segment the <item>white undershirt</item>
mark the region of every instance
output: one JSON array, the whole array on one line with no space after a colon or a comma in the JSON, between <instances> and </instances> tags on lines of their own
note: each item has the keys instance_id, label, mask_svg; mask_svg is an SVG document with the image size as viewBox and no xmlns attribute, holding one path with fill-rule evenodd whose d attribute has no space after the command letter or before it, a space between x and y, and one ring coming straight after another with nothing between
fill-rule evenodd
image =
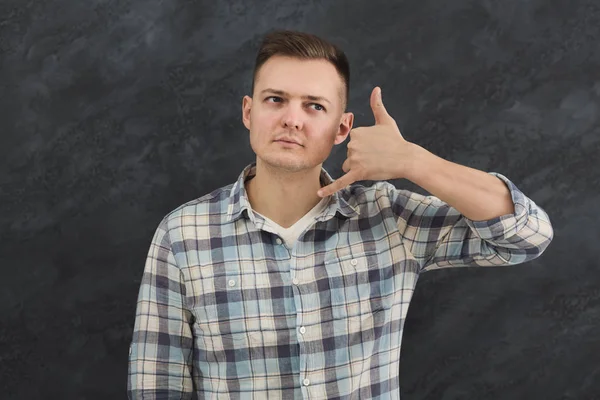
<instances>
[{"instance_id":1,"label":"white undershirt","mask_svg":"<svg viewBox=\"0 0 600 400\"><path fill-rule=\"evenodd\" d=\"M299 236L305 229L314 223L316 217L320 215L327 206L330 196L324 198L310 210L299 220L291 226L287 228L283 227L261 214L253 210L254 213L262 216L266 220L265 229L279 235L284 241L287 247L292 249Z\"/></svg>"}]
</instances>

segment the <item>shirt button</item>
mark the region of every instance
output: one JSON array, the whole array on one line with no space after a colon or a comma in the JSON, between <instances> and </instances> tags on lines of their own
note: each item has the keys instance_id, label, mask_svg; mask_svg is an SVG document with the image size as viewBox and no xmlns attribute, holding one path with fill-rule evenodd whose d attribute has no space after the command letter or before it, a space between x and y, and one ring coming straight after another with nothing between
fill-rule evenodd
<instances>
[{"instance_id":1,"label":"shirt button","mask_svg":"<svg viewBox=\"0 0 600 400\"><path fill-rule=\"evenodd\" d=\"M279 238L277 238L276 241L277 244L282 244L282 240Z\"/></svg>"},{"instance_id":2,"label":"shirt button","mask_svg":"<svg viewBox=\"0 0 600 400\"><path fill-rule=\"evenodd\" d=\"M308 379L304 379L303 382L304 385L307 386L310 384L310 380Z\"/></svg>"},{"instance_id":3,"label":"shirt button","mask_svg":"<svg viewBox=\"0 0 600 400\"><path fill-rule=\"evenodd\" d=\"M235 284L235 280L229 280L228 284L230 285L228 286L234 286Z\"/></svg>"},{"instance_id":4,"label":"shirt button","mask_svg":"<svg viewBox=\"0 0 600 400\"><path fill-rule=\"evenodd\" d=\"M299 284L299 280L297 278L293 278L292 282L294 285L298 285Z\"/></svg>"},{"instance_id":5,"label":"shirt button","mask_svg":"<svg viewBox=\"0 0 600 400\"><path fill-rule=\"evenodd\" d=\"M352 259L351 262L351 264L355 266L355 264L356 266L358 261L356 259Z\"/></svg>"},{"instance_id":6,"label":"shirt button","mask_svg":"<svg viewBox=\"0 0 600 400\"><path fill-rule=\"evenodd\" d=\"M301 334L304 334L306 331L306 329L303 325L299 330Z\"/></svg>"}]
</instances>

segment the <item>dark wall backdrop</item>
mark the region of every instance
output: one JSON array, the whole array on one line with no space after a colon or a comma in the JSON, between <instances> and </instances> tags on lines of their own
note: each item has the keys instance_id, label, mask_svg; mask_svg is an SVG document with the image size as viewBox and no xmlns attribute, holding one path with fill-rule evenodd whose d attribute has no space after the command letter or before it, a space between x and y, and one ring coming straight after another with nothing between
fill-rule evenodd
<instances>
[{"instance_id":1,"label":"dark wall backdrop","mask_svg":"<svg viewBox=\"0 0 600 400\"><path fill-rule=\"evenodd\" d=\"M503 173L549 214L555 230L555 240L539 259L513 267L448 269L422 274L406 323L400 369L403 399L600 399L600 228L600 3L596 0L311 1L89 0L0 0L0 244L2 272L0 291L0 397L10 399L126 399L128 345L132 334L137 293L150 240L161 218L177 206L233 182L244 166L255 160L241 117L241 96L249 94L254 57L263 34L275 28L299 29L320 35L343 47L351 61L351 109L356 114L355 127L374 123L368 100L373 86L381 85L386 106L407 139L446 159L481 170ZM341 176L347 141L335 147L324 166L335 178ZM407 180L394 180L396 186L427 194Z\"/></svg>"}]
</instances>

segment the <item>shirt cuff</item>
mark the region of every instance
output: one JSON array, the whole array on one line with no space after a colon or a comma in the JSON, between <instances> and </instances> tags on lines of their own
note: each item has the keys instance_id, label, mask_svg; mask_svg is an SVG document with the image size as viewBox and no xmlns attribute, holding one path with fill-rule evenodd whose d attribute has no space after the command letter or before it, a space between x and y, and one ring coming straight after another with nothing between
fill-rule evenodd
<instances>
[{"instance_id":1,"label":"shirt cuff","mask_svg":"<svg viewBox=\"0 0 600 400\"><path fill-rule=\"evenodd\" d=\"M515 235L526 225L531 214L537 215L538 210L536 205L522 192L518 189L514 183L502 174L494 172L488 172L488 173L501 179L507 186L510 192L515 211L513 214L506 214L488 220L480 221L474 221L464 216L467 225L482 239L492 241L498 241Z\"/></svg>"}]
</instances>

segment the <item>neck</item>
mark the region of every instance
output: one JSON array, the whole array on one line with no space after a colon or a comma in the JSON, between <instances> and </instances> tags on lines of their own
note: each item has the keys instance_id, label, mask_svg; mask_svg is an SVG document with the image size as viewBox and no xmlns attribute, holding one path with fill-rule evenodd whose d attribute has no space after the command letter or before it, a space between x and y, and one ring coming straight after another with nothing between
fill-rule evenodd
<instances>
[{"instance_id":1,"label":"neck","mask_svg":"<svg viewBox=\"0 0 600 400\"><path fill-rule=\"evenodd\" d=\"M273 168L257 159L256 174L253 178L245 182L245 188L253 210L270 219L286 229L299 220L322 200L316 193L321 186L319 179L321 171L321 165L308 169L297 171L291 171Z\"/></svg>"}]
</instances>

